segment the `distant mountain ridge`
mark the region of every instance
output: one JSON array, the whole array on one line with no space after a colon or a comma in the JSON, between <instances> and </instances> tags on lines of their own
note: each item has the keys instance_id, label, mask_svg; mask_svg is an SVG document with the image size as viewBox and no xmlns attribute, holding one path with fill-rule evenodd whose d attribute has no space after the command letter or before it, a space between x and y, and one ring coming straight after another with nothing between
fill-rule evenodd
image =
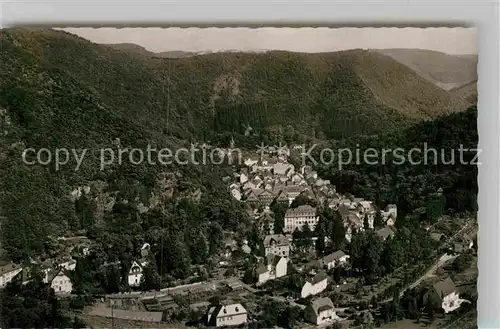
<instances>
[{"instance_id":1,"label":"distant mountain ridge","mask_svg":"<svg viewBox=\"0 0 500 329\"><path fill-rule=\"evenodd\" d=\"M152 58L143 47L127 44L112 47L96 44L66 32L35 29L13 29L5 31L3 57L4 61L3 80L10 81L29 66L52 80L55 71L64 72L65 79L71 78L83 88L81 92L93 95L102 105L138 126L143 127L155 134L167 133L181 139L195 138L204 139L227 133L242 133L243 125L251 125L257 135L264 131L274 136L287 126L291 126L294 135L299 134L316 138L341 138L358 134L374 134L418 121L430 119L466 109L471 104L463 98L439 88L421 77L409 68L387 56L368 50L352 50L329 53L296 53L281 51L271 51L260 53L215 53L167 61L163 58ZM11 55L12 51L23 53L22 57Z\"/></svg>"},{"instance_id":2,"label":"distant mountain ridge","mask_svg":"<svg viewBox=\"0 0 500 329\"><path fill-rule=\"evenodd\" d=\"M462 86L471 82L477 80L477 63L478 59L477 55L451 55L435 51L419 49L379 49L374 51L384 54L409 67L424 78L429 81L446 90L450 90Z\"/></svg>"}]
</instances>

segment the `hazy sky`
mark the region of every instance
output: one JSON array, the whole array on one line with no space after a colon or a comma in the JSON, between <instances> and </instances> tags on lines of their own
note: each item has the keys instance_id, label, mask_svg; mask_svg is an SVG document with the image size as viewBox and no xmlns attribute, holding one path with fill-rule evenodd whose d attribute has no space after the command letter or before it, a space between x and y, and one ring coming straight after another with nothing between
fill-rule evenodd
<instances>
[{"instance_id":1,"label":"hazy sky","mask_svg":"<svg viewBox=\"0 0 500 329\"><path fill-rule=\"evenodd\" d=\"M73 33L97 43L134 43L142 46L151 51L157 52L174 50L197 51L240 50L244 51L273 49L306 52L318 52L333 51L357 48L370 48L374 49L393 48L415 48L435 50L451 54L477 54L477 48L476 28L337 28L260 28L256 29L246 28L126 28L119 29L113 28L65 28L68 32Z\"/></svg>"}]
</instances>

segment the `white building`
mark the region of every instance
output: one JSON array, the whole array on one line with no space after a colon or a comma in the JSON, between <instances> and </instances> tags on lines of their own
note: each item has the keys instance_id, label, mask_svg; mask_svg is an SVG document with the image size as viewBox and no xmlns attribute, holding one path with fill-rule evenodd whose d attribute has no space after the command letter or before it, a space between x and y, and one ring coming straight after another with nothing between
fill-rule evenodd
<instances>
[{"instance_id":1,"label":"white building","mask_svg":"<svg viewBox=\"0 0 500 329\"><path fill-rule=\"evenodd\" d=\"M66 270L71 271L75 270L77 261L73 259L70 259L60 264L59 265L58 267L62 268Z\"/></svg>"},{"instance_id":2,"label":"white building","mask_svg":"<svg viewBox=\"0 0 500 329\"><path fill-rule=\"evenodd\" d=\"M315 295L320 293L326 289L328 284L328 277L326 273L324 272L320 272L311 279L307 281L306 282L302 288L301 293L301 298L305 298L311 295Z\"/></svg>"},{"instance_id":3,"label":"white building","mask_svg":"<svg viewBox=\"0 0 500 329\"><path fill-rule=\"evenodd\" d=\"M129 286L135 287L139 286L143 275L143 268L138 262L134 261L133 262L128 274L128 282Z\"/></svg>"},{"instance_id":4,"label":"white building","mask_svg":"<svg viewBox=\"0 0 500 329\"><path fill-rule=\"evenodd\" d=\"M5 287L7 283L8 283L18 274L22 271L22 267L13 263L8 262L10 263L3 263L0 267L0 287Z\"/></svg>"},{"instance_id":5,"label":"white building","mask_svg":"<svg viewBox=\"0 0 500 329\"><path fill-rule=\"evenodd\" d=\"M330 298L317 298L312 301L306 308L304 312L304 318L311 323L318 325L322 325L334 322L340 318L336 315L335 309L332 302Z\"/></svg>"},{"instance_id":6,"label":"white building","mask_svg":"<svg viewBox=\"0 0 500 329\"><path fill-rule=\"evenodd\" d=\"M242 196L241 192L239 188L232 188L230 191L231 196L235 199L239 201L241 201Z\"/></svg>"},{"instance_id":7,"label":"white building","mask_svg":"<svg viewBox=\"0 0 500 329\"><path fill-rule=\"evenodd\" d=\"M397 206L393 204L390 204L386 206L385 211L382 211L381 214L384 221L385 223L386 221L386 225L394 225L394 223L397 217Z\"/></svg>"},{"instance_id":8,"label":"white building","mask_svg":"<svg viewBox=\"0 0 500 329\"><path fill-rule=\"evenodd\" d=\"M290 241L285 235L281 234L274 234L272 235L267 235L264 240L263 245L266 256L270 254L274 254L285 258L289 257L290 247Z\"/></svg>"},{"instance_id":9,"label":"white building","mask_svg":"<svg viewBox=\"0 0 500 329\"><path fill-rule=\"evenodd\" d=\"M341 266L347 263L350 256L344 253L342 250L338 250L320 259L320 265L327 268L329 270L339 266Z\"/></svg>"},{"instance_id":10,"label":"white building","mask_svg":"<svg viewBox=\"0 0 500 329\"><path fill-rule=\"evenodd\" d=\"M434 284L432 288L425 294L424 299L425 302L429 304L431 296L437 301L439 306L443 309L445 313L449 313L459 308L463 300L459 298L458 291L453 281L449 277L444 280L437 282L439 283Z\"/></svg>"},{"instance_id":11,"label":"white building","mask_svg":"<svg viewBox=\"0 0 500 329\"><path fill-rule=\"evenodd\" d=\"M213 306L209 308L207 315L207 325L210 326L221 327L234 326L238 326L247 323L247 312L245 308L240 304L231 304L227 305L223 305Z\"/></svg>"},{"instance_id":12,"label":"white building","mask_svg":"<svg viewBox=\"0 0 500 329\"><path fill-rule=\"evenodd\" d=\"M58 294L68 294L72 292L72 284L71 280L64 270L62 270L64 269L54 270L53 275L49 275L49 277L48 281L50 282L51 287L57 295Z\"/></svg>"},{"instance_id":13,"label":"white building","mask_svg":"<svg viewBox=\"0 0 500 329\"><path fill-rule=\"evenodd\" d=\"M287 271L287 259L274 254L268 254L264 259L264 261L257 266L256 271L257 285L261 285L270 280L272 280L286 275Z\"/></svg>"},{"instance_id":14,"label":"white building","mask_svg":"<svg viewBox=\"0 0 500 329\"><path fill-rule=\"evenodd\" d=\"M316 209L309 205L303 205L296 208L288 209L286 212L284 220L284 232L291 233L297 228L302 229L306 222L313 231L318 222L319 218L316 214Z\"/></svg>"}]
</instances>

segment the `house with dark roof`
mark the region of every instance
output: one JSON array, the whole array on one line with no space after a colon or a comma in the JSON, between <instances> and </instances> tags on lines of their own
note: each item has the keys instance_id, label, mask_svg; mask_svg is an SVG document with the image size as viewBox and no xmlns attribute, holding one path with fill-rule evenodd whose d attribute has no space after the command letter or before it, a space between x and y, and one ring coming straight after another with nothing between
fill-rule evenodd
<instances>
[{"instance_id":1,"label":"house with dark roof","mask_svg":"<svg viewBox=\"0 0 500 329\"><path fill-rule=\"evenodd\" d=\"M326 289L328 284L328 276L325 271L321 271L310 279L306 281L306 282L303 286L301 292L301 298L305 298L311 295L316 295L320 293Z\"/></svg>"},{"instance_id":2,"label":"house with dark roof","mask_svg":"<svg viewBox=\"0 0 500 329\"><path fill-rule=\"evenodd\" d=\"M261 285L270 280L272 280L286 275L287 271L287 258L283 257L273 254L267 254L264 258L256 267L255 272L257 281L257 285Z\"/></svg>"},{"instance_id":3,"label":"house with dark roof","mask_svg":"<svg viewBox=\"0 0 500 329\"><path fill-rule=\"evenodd\" d=\"M143 266L137 261L133 261L128 273L128 276L127 281L129 285L130 286L135 287L139 286L143 275Z\"/></svg>"},{"instance_id":4,"label":"house with dark roof","mask_svg":"<svg viewBox=\"0 0 500 329\"><path fill-rule=\"evenodd\" d=\"M349 255L345 254L342 250L338 250L326 256L325 256L319 260L320 265L328 269L329 270L334 268L338 266L341 266L347 263L347 262L350 257Z\"/></svg>"},{"instance_id":5,"label":"house with dark roof","mask_svg":"<svg viewBox=\"0 0 500 329\"><path fill-rule=\"evenodd\" d=\"M247 312L245 308L240 304L239 303L235 304L219 305L209 307L207 314L207 326L219 327L238 326L247 323Z\"/></svg>"},{"instance_id":6,"label":"house with dark roof","mask_svg":"<svg viewBox=\"0 0 500 329\"><path fill-rule=\"evenodd\" d=\"M12 281L13 278L22 271L22 267L19 265L15 264L11 262L4 262L0 263L0 287L4 287L8 282Z\"/></svg>"},{"instance_id":7,"label":"house with dark roof","mask_svg":"<svg viewBox=\"0 0 500 329\"><path fill-rule=\"evenodd\" d=\"M264 253L266 257L269 254L274 254L285 258L289 257L290 249L290 241L285 235L281 234L275 234L271 235L267 235L264 239L263 242Z\"/></svg>"},{"instance_id":8,"label":"house with dark roof","mask_svg":"<svg viewBox=\"0 0 500 329\"><path fill-rule=\"evenodd\" d=\"M305 308L304 313L304 317L307 321L316 325L322 325L334 322L340 318L336 315L335 309L333 303L330 298L325 297L323 298L319 298L312 300L310 304Z\"/></svg>"},{"instance_id":9,"label":"house with dark roof","mask_svg":"<svg viewBox=\"0 0 500 329\"><path fill-rule=\"evenodd\" d=\"M72 291L72 283L66 269L62 268L58 268L50 271L44 279L44 283L49 283L56 294L70 294Z\"/></svg>"},{"instance_id":10,"label":"house with dark roof","mask_svg":"<svg viewBox=\"0 0 500 329\"><path fill-rule=\"evenodd\" d=\"M267 206L270 205L276 196L274 195L272 191L268 190L261 190L257 197L261 205Z\"/></svg>"},{"instance_id":11,"label":"house with dark roof","mask_svg":"<svg viewBox=\"0 0 500 329\"><path fill-rule=\"evenodd\" d=\"M453 281L448 277L445 279L440 281L433 285L431 289L424 295L424 302L427 304L432 303L434 307L443 309L445 313L449 313L459 308L463 300L459 298L459 294L457 289Z\"/></svg>"}]
</instances>

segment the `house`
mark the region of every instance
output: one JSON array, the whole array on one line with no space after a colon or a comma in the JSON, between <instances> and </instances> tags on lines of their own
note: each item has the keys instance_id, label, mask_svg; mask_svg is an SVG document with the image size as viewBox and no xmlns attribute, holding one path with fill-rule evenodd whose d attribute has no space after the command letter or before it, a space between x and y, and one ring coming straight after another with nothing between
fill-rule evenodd
<instances>
[{"instance_id":1,"label":"house","mask_svg":"<svg viewBox=\"0 0 500 329\"><path fill-rule=\"evenodd\" d=\"M318 222L319 218L316 214L316 208L309 205L301 205L301 206L287 210L285 215L284 222L284 232L292 233L296 228L301 229L306 223L313 231Z\"/></svg>"},{"instance_id":2,"label":"house","mask_svg":"<svg viewBox=\"0 0 500 329\"><path fill-rule=\"evenodd\" d=\"M230 191L231 196L235 199L239 201L241 200L242 196L241 192L240 192L239 188L232 188Z\"/></svg>"},{"instance_id":3,"label":"house","mask_svg":"<svg viewBox=\"0 0 500 329\"><path fill-rule=\"evenodd\" d=\"M132 265L130 268L128 275L128 282L129 286L135 287L139 286L143 275L143 269L141 265L136 261L133 261Z\"/></svg>"},{"instance_id":4,"label":"house","mask_svg":"<svg viewBox=\"0 0 500 329\"><path fill-rule=\"evenodd\" d=\"M342 265L346 264L350 256L346 254L341 250L338 250L326 256L325 256L319 260L320 265L327 268L329 270Z\"/></svg>"},{"instance_id":5,"label":"house","mask_svg":"<svg viewBox=\"0 0 500 329\"><path fill-rule=\"evenodd\" d=\"M275 192L275 194L277 194L276 201L277 202L279 203L288 205L289 204L289 200L286 194L281 190L278 191L280 192ZM276 185L275 187L275 191L277 190Z\"/></svg>"},{"instance_id":6,"label":"house","mask_svg":"<svg viewBox=\"0 0 500 329\"><path fill-rule=\"evenodd\" d=\"M291 182L296 185L300 185L300 183L304 181L304 177L299 173L293 173L291 177Z\"/></svg>"},{"instance_id":7,"label":"house","mask_svg":"<svg viewBox=\"0 0 500 329\"><path fill-rule=\"evenodd\" d=\"M232 326L238 326L247 323L247 312L245 308L240 304L229 304L227 305L219 305L210 307L207 314L207 326L223 327Z\"/></svg>"},{"instance_id":8,"label":"house","mask_svg":"<svg viewBox=\"0 0 500 329\"><path fill-rule=\"evenodd\" d=\"M248 175L247 170L244 171L242 170L239 176L239 183L243 184L247 182L249 180L249 176ZM243 168L245 169L247 168Z\"/></svg>"},{"instance_id":9,"label":"house","mask_svg":"<svg viewBox=\"0 0 500 329\"><path fill-rule=\"evenodd\" d=\"M373 224L376 212L376 210L371 201L364 201L364 200L357 203L356 209L361 218L364 218L365 214L368 218L369 228L373 228Z\"/></svg>"},{"instance_id":10,"label":"house","mask_svg":"<svg viewBox=\"0 0 500 329\"><path fill-rule=\"evenodd\" d=\"M249 245L248 246L248 241L246 240L244 240L242 244L241 249L245 254L251 254L251 250L252 251Z\"/></svg>"},{"instance_id":11,"label":"house","mask_svg":"<svg viewBox=\"0 0 500 329\"><path fill-rule=\"evenodd\" d=\"M319 298L315 299L305 308L304 312L304 316L305 320L316 325L322 325L338 320L339 318L336 314L333 304L330 298L324 297L326 298Z\"/></svg>"},{"instance_id":12,"label":"house","mask_svg":"<svg viewBox=\"0 0 500 329\"><path fill-rule=\"evenodd\" d=\"M344 224L344 228L346 232L345 237L347 241L350 241L352 236L353 232L357 232L364 231L364 218L361 218L358 211L355 211L356 207L351 203L348 205L341 200L337 210L342 218ZM373 221L371 221L372 226L373 228ZM369 221L369 227L370 225L370 219Z\"/></svg>"},{"instance_id":13,"label":"house","mask_svg":"<svg viewBox=\"0 0 500 329\"><path fill-rule=\"evenodd\" d=\"M289 257L290 247L290 242L286 236L282 234L275 234L271 235L267 235L263 241L263 245L266 257L269 254L274 254L285 258Z\"/></svg>"},{"instance_id":14,"label":"house","mask_svg":"<svg viewBox=\"0 0 500 329\"><path fill-rule=\"evenodd\" d=\"M251 171L253 171L254 167L258 162L258 160L257 159L247 158L244 161L244 165L252 169Z\"/></svg>"},{"instance_id":15,"label":"house","mask_svg":"<svg viewBox=\"0 0 500 329\"><path fill-rule=\"evenodd\" d=\"M390 237L392 238L395 236L396 230L394 227L390 226L387 226L383 228L376 231L375 232L376 235L380 237L383 241L388 240L386 239Z\"/></svg>"},{"instance_id":16,"label":"house","mask_svg":"<svg viewBox=\"0 0 500 329\"><path fill-rule=\"evenodd\" d=\"M465 236L458 239L453 243L452 248L455 253L463 253L471 249L473 249L472 248L474 244L472 240Z\"/></svg>"},{"instance_id":17,"label":"house","mask_svg":"<svg viewBox=\"0 0 500 329\"><path fill-rule=\"evenodd\" d=\"M381 214L384 221L386 222L390 219L391 219L393 223L396 220L397 216L397 206L393 204L390 204L386 206L385 211L382 211ZM386 224L389 225L391 224Z\"/></svg>"},{"instance_id":18,"label":"house","mask_svg":"<svg viewBox=\"0 0 500 329\"><path fill-rule=\"evenodd\" d=\"M430 238L436 241L437 242L442 242L446 241L446 236L444 234L440 233L435 233L435 232L430 234Z\"/></svg>"},{"instance_id":19,"label":"house","mask_svg":"<svg viewBox=\"0 0 500 329\"><path fill-rule=\"evenodd\" d=\"M71 271L75 270L77 261L73 259L69 259L69 260L63 262L58 265L59 268L62 268L68 270L66 271Z\"/></svg>"},{"instance_id":20,"label":"house","mask_svg":"<svg viewBox=\"0 0 500 329\"><path fill-rule=\"evenodd\" d=\"M311 295L315 295L320 293L326 289L328 284L328 275L324 272L322 271L314 276L312 279L306 281L306 282L303 286L301 292L301 298L305 298Z\"/></svg>"},{"instance_id":21,"label":"house","mask_svg":"<svg viewBox=\"0 0 500 329\"><path fill-rule=\"evenodd\" d=\"M287 185L284 190L289 200L289 204L291 204L296 197L300 195L300 194L306 187L302 185Z\"/></svg>"},{"instance_id":22,"label":"house","mask_svg":"<svg viewBox=\"0 0 500 329\"><path fill-rule=\"evenodd\" d=\"M51 287L56 294L70 294L72 291L72 283L70 278L67 273L67 270L61 268L51 271L44 281L44 283L50 283Z\"/></svg>"},{"instance_id":23,"label":"house","mask_svg":"<svg viewBox=\"0 0 500 329\"><path fill-rule=\"evenodd\" d=\"M459 297L458 291L453 281L449 277L444 280L442 280L433 285L433 286L424 296L424 301L426 304L434 302L430 299L432 298L436 301L436 305L433 305L437 308L442 308L445 313L449 313L459 308L463 300L462 301Z\"/></svg>"},{"instance_id":24,"label":"house","mask_svg":"<svg viewBox=\"0 0 500 329\"><path fill-rule=\"evenodd\" d=\"M273 191L265 190L261 190L261 193L257 196L259 201L262 205L266 206L270 205L275 198L275 195L271 192Z\"/></svg>"},{"instance_id":25,"label":"house","mask_svg":"<svg viewBox=\"0 0 500 329\"><path fill-rule=\"evenodd\" d=\"M270 280L272 280L286 275L287 271L287 258L283 257L273 254L268 254L260 264L256 267L256 271L257 285L261 285Z\"/></svg>"},{"instance_id":26,"label":"house","mask_svg":"<svg viewBox=\"0 0 500 329\"><path fill-rule=\"evenodd\" d=\"M4 263L0 263L0 287L5 287L7 283L8 283L18 274L22 271L22 267L19 265L15 264L11 262L2 262Z\"/></svg>"},{"instance_id":27,"label":"house","mask_svg":"<svg viewBox=\"0 0 500 329\"><path fill-rule=\"evenodd\" d=\"M142 258L146 258L148 255L150 251L151 247L149 243L144 243L140 250L141 256Z\"/></svg>"},{"instance_id":28,"label":"house","mask_svg":"<svg viewBox=\"0 0 500 329\"><path fill-rule=\"evenodd\" d=\"M258 195L260 194L261 190L257 189L249 189L246 195L246 202L249 206L254 207L258 205L259 201Z\"/></svg>"}]
</instances>

